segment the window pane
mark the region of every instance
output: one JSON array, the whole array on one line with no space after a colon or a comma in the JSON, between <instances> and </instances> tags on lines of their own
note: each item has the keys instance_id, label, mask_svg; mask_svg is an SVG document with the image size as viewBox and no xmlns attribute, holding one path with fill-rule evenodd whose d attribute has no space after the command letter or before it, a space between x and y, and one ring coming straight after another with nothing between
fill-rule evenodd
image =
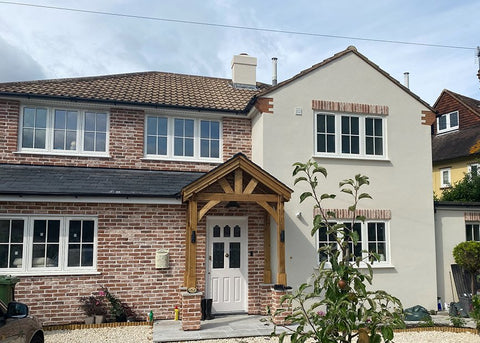
<instances>
[{"instance_id":1,"label":"window pane","mask_svg":"<svg viewBox=\"0 0 480 343\"><path fill-rule=\"evenodd\" d=\"M234 228L234 237L241 237L241 230L240 226L236 225Z\"/></svg>"},{"instance_id":2,"label":"window pane","mask_svg":"<svg viewBox=\"0 0 480 343\"><path fill-rule=\"evenodd\" d=\"M210 122L206 121L201 121L200 128L200 137L203 138L210 138Z\"/></svg>"},{"instance_id":3,"label":"window pane","mask_svg":"<svg viewBox=\"0 0 480 343\"><path fill-rule=\"evenodd\" d=\"M320 152L325 152L326 150L326 135L322 134L318 134L317 137L317 151Z\"/></svg>"},{"instance_id":4,"label":"window pane","mask_svg":"<svg viewBox=\"0 0 480 343\"><path fill-rule=\"evenodd\" d=\"M29 128L24 128L22 132L22 147L25 148L33 148L33 142L34 130Z\"/></svg>"},{"instance_id":5,"label":"window pane","mask_svg":"<svg viewBox=\"0 0 480 343\"><path fill-rule=\"evenodd\" d=\"M46 267L57 267L58 265L58 257L59 245L57 244L47 244L47 252Z\"/></svg>"},{"instance_id":6,"label":"window pane","mask_svg":"<svg viewBox=\"0 0 480 343\"><path fill-rule=\"evenodd\" d=\"M10 237L10 221L8 220L0 220L0 243L9 243Z\"/></svg>"},{"instance_id":7,"label":"window pane","mask_svg":"<svg viewBox=\"0 0 480 343\"><path fill-rule=\"evenodd\" d=\"M185 136L188 137L193 137L194 135L194 120L185 119Z\"/></svg>"},{"instance_id":8,"label":"window pane","mask_svg":"<svg viewBox=\"0 0 480 343\"><path fill-rule=\"evenodd\" d=\"M472 225L468 224L466 226L466 240L468 241L472 241L473 239Z\"/></svg>"},{"instance_id":9,"label":"window pane","mask_svg":"<svg viewBox=\"0 0 480 343\"><path fill-rule=\"evenodd\" d=\"M480 240L480 236L479 233L480 235L479 225L473 225L473 240L478 241Z\"/></svg>"},{"instance_id":10,"label":"window pane","mask_svg":"<svg viewBox=\"0 0 480 343\"><path fill-rule=\"evenodd\" d=\"M457 127L458 125L458 112L454 112L450 114L450 127Z\"/></svg>"},{"instance_id":11,"label":"window pane","mask_svg":"<svg viewBox=\"0 0 480 343\"><path fill-rule=\"evenodd\" d=\"M321 114L317 115L317 132L322 132L322 133L326 132L326 116L324 115L319 115Z\"/></svg>"},{"instance_id":12,"label":"window pane","mask_svg":"<svg viewBox=\"0 0 480 343\"><path fill-rule=\"evenodd\" d=\"M219 141L215 141L215 140L211 142L211 155L210 157L214 158L218 158L219 156Z\"/></svg>"},{"instance_id":13,"label":"window pane","mask_svg":"<svg viewBox=\"0 0 480 343\"><path fill-rule=\"evenodd\" d=\"M230 237L231 234L230 233L231 229L230 226L226 225L224 228L224 237Z\"/></svg>"},{"instance_id":14,"label":"window pane","mask_svg":"<svg viewBox=\"0 0 480 343\"><path fill-rule=\"evenodd\" d=\"M65 136L65 131L61 130L55 130L54 133L54 149L57 149L64 150L65 144L65 140L64 142Z\"/></svg>"},{"instance_id":15,"label":"window pane","mask_svg":"<svg viewBox=\"0 0 480 343\"><path fill-rule=\"evenodd\" d=\"M67 131L66 136L66 150L76 150L76 131Z\"/></svg>"},{"instance_id":16,"label":"window pane","mask_svg":"<svg viewBox=\"0 0 480 343\"><path fill-rule=\"evenodd\" d=\"M342 136L342 153L349 153L350 151L350 137L348 136Z\"/></svg>"},{"instance_id":17,"label":"window pane","mask_svg":"<svg viewBox=\"0 0 480 343\"><path fill-rule=\"evenodd\" d=\"M84 129L88 131L95 131L96 127L96 118L95 113L87 113L89 112L85 113L85 125Z\"/></svg>"},{"instance_id":18,"label":"window pane","mask_svg":"<svg viewBox=\"0 0 480 343\"><path fill-rule=\"evenodd\" d=\"M89 266L93 266L93 244L84 244L82 248L82 254L81 265L84 267Z\"/></svg>"},{"instance_id":19,"label":"window pane","mask_svg":"<svg viewBox=\"0 0 480 343\"><path fill-rule=\"evenodd\" d=\"M84 150L87 151L94 151L94 150L95 132L85 132L84 139Z\"/></svg>"},{"instance_id":20,"label":"window pane","mask_svg":"<svg viewBox=\"0 0 480 343\"><path fill-rule=\"evenodd\" d=\"M8 260L9 262L8 253L9 247L8 245L0 244L0 268L8 268Z\"/></svg>"},{"instance_id":21,"label":"window pane","mask_svg":"<svg viewBox=\"0 0 480 343\"><path fill-rule=\"evenodd\" d=\"M44 149L45 148L46 134L46 130L44 129L37 129L35 132L35 139L34 148Z\"/></svg>"},{"instance_id":22,"label":"window pane","mask_svg":"<svg viewBox=\"0 0 480 343\"><path fill-rule=\"evenodd\" d=\"M80 244L71 244L69 245L68 254L68 266L71 267L76 267L80 266Z\"/></svg>"},{"instance_id":23,"label":"window pane","mask_svg":"<svg viewBox=\"0 0 480 343\"><path fill-rule=\"evenodd\" d=\"M331 152L334 153L335 151L335 136L333 135L328 135L327 138L327 152Z\"/></svg>"},{"instance_id":24,"label":"window pane","mask_svg":"<svg viewBox=\"0 0 480 343\"><path fill-rule=\"evenodd\" d=\"M94 240L94 221L86 220L83 221L82 241L84 243L89 242L93 242Z\"/></svg>"},{"instance_id":25,"label":"window pane","mask_svg":"<svg viewBox=\"0 0 480 343\"><path fill-rule=\"evenodd\" d=\"M441 130L445 130L447 127L446 118L447 120L446 115L443 115L438 118L438 129Z\"/></svg>"},{"instance_id":26,"label":"window pane","mask_svg":"<svg viewBox=\"0 0 480 343\"><path fill-rule=\"evenodd\" d=\"M183 137L184 135L184 131L183 120L181 119L175 119L174 122L174 132L175 136Z\"/></svg>"},{"instance_id":27,"label":"window pane","mask_svg":"<svg viewBox=\"0 0 480 343\"><path fill-rule=\"evenodd\" d=\"M327 132L330 133L335 133L335 117L332 115L328 115L327 118Z\"/></svg>"},{"instance_id":28,"label":"window pane","mask_svg":"<svg viewBox=\"0 0 480 343\"><path fill-rule=\"evenodd\" d=\"M147 136L147 154L156 154L156 140L154 136Z\"/></svg>"},{"instance_id":29,"label":"window pane","mask_svg":"<svg viewBox=\"0 0 480 343\"><path fill-rule=\"evenodd\" d=\"M23 123L23 127L27 127L31 128L35 126L35 119L36 109L32 108L24 108Z\"/></svg>"},{"instance_id":30,"label":"window pane","mask_svg":"<svg viewBox=\"0 0 480 343\"><path fill-rule=\"evenodd\" d=\"M167 126L168 122L167 118L158 118L158 135L166 136L167 134Z\"/></svg>"},{"instance_id":31,"label":"window pane","mask_svg":"<svg viewBox=\"0 0 480 343\"><path fill-rule=\"evenodd\" d=\"M45 244L34 244L33 246L32 263L32 267L44 267L45 265Z\"/></svg>"},{"instance_id":32,"label":"window pane","mask_svg":"<svg viewBox=\"0 0 480 343\"><path fill-rule=\"evenodd\" d=\"M181 138L175 138L174 143L174 155L177 156L183 156L183 139Z\"/></svg>"},{"instance_id":33,"label":"window pane","mask_svg":"<svg viewBox=\"0 0 480 343\"><path fill-rule=\"evenodd\" d=\"M167 153L167 137L159 137L158 140L158 149L157 154L160 155L166 155Z\"/></svg>"},{"instance_id":34,"label":"window pane","mask_svg":"<svg viewBox=\"0 0 480 343\"><path fill-rule=\"evenodd\" d=\"M230 243L229 264L229 268L240 268L240 243L236 242L231 242L233 243Z\"/></svg>"},{"instance_id":35,"label":"window pane","mask_svg":"<svg viewBox=\"0 0 480 343\"><path fill-rule=\"evenodd\" d=\"M365 131L366 135L372 136L374 132L373 125L373 121L367 118L365 121Z\"/></svg>"},{"instance_id":36,"label":"window pane","mask_svg":"<svg viewBox=\"0 0 480 343\"><path fill-rule=\"evenodd\" d=\"M46 128L47 126L47 111L46 109L38 108L36 111L36 120L35 127L40 128Z\"/></svg>"},{"instance_id":37,"label":"window pane","mask_svg":"<svg viewBox=\"0 0 480 343\"><path fill-rule=\"evenodd\" d=\"M65 129L66 127L66 111L55 110L54 128L57 129Z\"/></svg>"},{"instance_id":38,"label":"window pane","mask_svg":"<svg viewBox=\"0 0 480 343\"><path fill-rule=\"evenodd\" d=\"M96 130L100 132L106 132L107 130L107 114L105 113L97 113L96 116Z\"/></svg>"},{"instance_id":39,"label":"window pane","mask_svg":"<svg viewBox=\"0 0 480 343\"><path fill-rule=\"evenodd\" d=\"M34 224L33 242L45 242L46 240L46 224L47 224L46 220L36 220L35 219Z\"/></svg>"},{"instance_id":40,"label":"window pane","mask_svg":"<svg viewBox=\"0 0 480 343\"><path fill-rule=\"evenodd\" d=\"M185 156L193 156L194 154L194 140L192 139L185 139Z\"/></svg>"},{"instance_id":41,"label":"window pane","mask_svg":"<svg viewBox=\"0 0 480 343\"><path fill-rule=\"evenodd\" d=\"M147 135L156 135L157 133L157 118L153 117L147 117Z\"/></svg>"},{"instance_id":42,"label":"window pane","mask_svg":"<svg viewBox=\"0 0 480 343\"><path fill-rule=\"evenodd\" d=\"M213 139L219 139L220 137L220 126L219 122L213 121L212 120L211 125L210 132L212 140Z\"/></svg>"},{"instance_id":43,"label":"window pane","mask_svg":"<svg viewBox=\"0 0 480 343\"><path fill-rule=\"evenodd\" d=\"M60 221L58 220L49 220L48 223L48 237L47 242L51 243L52 242L59 242L60 226Z\"/></svg>"},{"instance_id":44,"label":"window pane","mask_svg":"<svg viewBox=\"0 0 480 343\"><path fill-rule=\"evenodd\" d=\"M77 220L71 220L69 226L69 242L80 242L81 240L81 221Z\"/></svg>"},{"instance_id":45,"label":"window pane","mask_svg":"<svg viewBox=\"0 0 480 343\"><path fill-rule=\"evenodd\" d=\"M383 142L382 138L375 138L375 149L376 155L383 155Z\"/></svg>"},{"instance_id":46,"label":"window pane","mask_svg":"<svg viewBox=\"0 0 480 343\"><path fill-rule=\"evenodd\" d=\"M224 243L222 242L214 242L213 245L213 268L224 268Z\"/></svg>"},{"instance_id":47,"label":"window pane","mask_svg":"<svg viewBox=\"0 0 480 343\"><path fill-rule=\"evenodd\" d=\"M23 265L23 245L21 244L12 244L11 246L9 266L11 268L21 268Z\"/></svg>"},{"instance_id":48,"label":"window pane","mask_svg":"<svg viewBox=\"0 0 480 343\"><path fill-rule=\"evenodd\" d=\"M215 225L213 229L213 237L220 237L220 227L217 225Z\"/></svg>"},{"instance_id":49,"label":"window pane","mask_svg":"<svg viewBox=\"0 0 480 343\"><path fill-rule=\"evenodd\" d=\"M383 136L383 130L382 123L382 119L376 119L374 120L375 126L375 136Z\"/></svg>"},{"instance_id":50,"label":"window pane","mask_svg":"<svg viewBox=\"0 0 480 343\"><path fill-rule=\"evenodd\" d=\"M201 156L204 157L208 157L209 153L209 142L208 140L204 140L202 139L200 144L200 148Z\"/></svg>"},{"instance_id":51,"label":"window pane","mask_svg":"<svg viewBox=\"0 0 480 343\"><path fill-rule=\"evenodd\" d=\"M350 133L350 118L345 116L342 116L341 119L342 134L346 134Z\"/></svg>"},{"instance_id":52,"label":"window pane","mask_svg":"<svg viewBox=\"0 0 480 343\"><path fill-rule=\"evenodd\" d=\"M66 128L69 130L76 130L77 128L77 112L72 111L68 111L70 112L67 112L67 123Z\"/></svg>"}]
</instances>

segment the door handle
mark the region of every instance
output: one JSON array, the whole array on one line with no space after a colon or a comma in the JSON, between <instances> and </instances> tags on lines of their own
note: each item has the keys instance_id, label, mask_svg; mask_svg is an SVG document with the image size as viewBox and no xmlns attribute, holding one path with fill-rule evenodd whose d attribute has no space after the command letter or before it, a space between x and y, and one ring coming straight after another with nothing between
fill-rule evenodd
<instances>
[{"instance_id":1,"label":"door handle","mask_svg":"<svg viewBox=\"0 0 480 343\"><path fill-rule=\"evenodd\" d=\"M229 254L227 253L225 253L225 257L229 258L227 257L229 257Z\"/></svg>"}]
</instances>

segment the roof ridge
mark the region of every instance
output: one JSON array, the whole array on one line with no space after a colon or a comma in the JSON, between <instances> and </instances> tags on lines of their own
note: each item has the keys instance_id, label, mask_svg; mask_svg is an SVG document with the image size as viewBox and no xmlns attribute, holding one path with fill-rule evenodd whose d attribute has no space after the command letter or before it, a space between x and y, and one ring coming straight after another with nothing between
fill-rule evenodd
<instances>
[{"instance_id":1,"label":"roof ridge","mask_svg":"<svg viewBox=\"0 0 480 343\"><path fill-rule=\"evenodd\" d=\"M444 89L443 93L444 92L445 92L449 94L455 98L465 106L475 113L479 116L480 116L480 107L479 108L475 108L473 107L469 104L465 102L465 98L474 102L478 103L478 106L480 106L480 101L476 99L460 94L447 89Z\"/></svg>"}]
</instances>

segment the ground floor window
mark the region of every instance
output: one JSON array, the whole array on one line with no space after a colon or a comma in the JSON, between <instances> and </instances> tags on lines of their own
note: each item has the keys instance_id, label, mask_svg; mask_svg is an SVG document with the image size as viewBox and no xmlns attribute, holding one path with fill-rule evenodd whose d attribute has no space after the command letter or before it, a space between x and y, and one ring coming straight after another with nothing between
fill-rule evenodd
<instances>
[{"instance_id":1,"label":"ground floor window","mask_svg":"<svg viewBox=\"0 0 480 343\"><path fill-rule=\"evenodd\" d=\"M5 217L0 217L0 272L7 272L11 274L47 273L56 273L94 271L96 264L97 234L97 219L90 217L43 217L39 216Z\"/></svg>"},{"instance_id":2,"label":"ground floor window","mask_svg":"<svg viewBox=\"0 0 480 343\"><path fill-rule=\"evenodd\" d=\"M376 264L381 263L383 264L390 263L389 240L388 221L368 221L362 222L358 222L354 224L353 229L358 237L358 243L354 245L351 241L349 247L351 254L351 261L354 262L357 257L366 257L368 252L372 252L378 254L380 259ZM318 253L319 263L325 261L329 262L326 253L321 248L329 245L333 249L338 249L336 241L336 237L334 233L328 231L326 226L321 228L317 231L319 254ZM352 230L351 222L344 222L348 230Z\"/></svg>"},{"instance_id":3,"label":"ground floor window","mask_svg":"<svg viewBox=\"0 0 480 343\"><path fill-rule=\"evenodd\" d=\"M466 240L469 241L480 241L480 224L476 223L469 223L467 224L466 225Z\"/></svg>"}]
</instances>

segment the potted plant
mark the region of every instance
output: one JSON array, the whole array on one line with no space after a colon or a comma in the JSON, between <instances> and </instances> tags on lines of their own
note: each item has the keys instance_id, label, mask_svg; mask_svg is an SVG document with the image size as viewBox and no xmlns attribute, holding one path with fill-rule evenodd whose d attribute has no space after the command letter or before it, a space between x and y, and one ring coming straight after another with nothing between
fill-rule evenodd
<instances>
[{"instance_id":1,"label":"potted plant","mask_svg":"<svg viewBox=\"0 0 480 343\"><path fill-rule=\"evenodd\" d=\"M87 324L98 323L102 323L104 319L106 313L106 309L102 294L97 295L92 295L79 298L81 303L80 307L86 315L85 323Z\"/></svg>"},{"instance_id":2,"label":"potted plant","mask_svg":"<svg viewBox=\"0 0 480 343\"><path fill-rule=\"evenodd\" d=\"M127 320L127 306L124 304L113 294L106 288L104 287L102 291L109 303L110 304L109 309L111 319L117 322L126 322Z\"/></svg>"}]
</instances>

